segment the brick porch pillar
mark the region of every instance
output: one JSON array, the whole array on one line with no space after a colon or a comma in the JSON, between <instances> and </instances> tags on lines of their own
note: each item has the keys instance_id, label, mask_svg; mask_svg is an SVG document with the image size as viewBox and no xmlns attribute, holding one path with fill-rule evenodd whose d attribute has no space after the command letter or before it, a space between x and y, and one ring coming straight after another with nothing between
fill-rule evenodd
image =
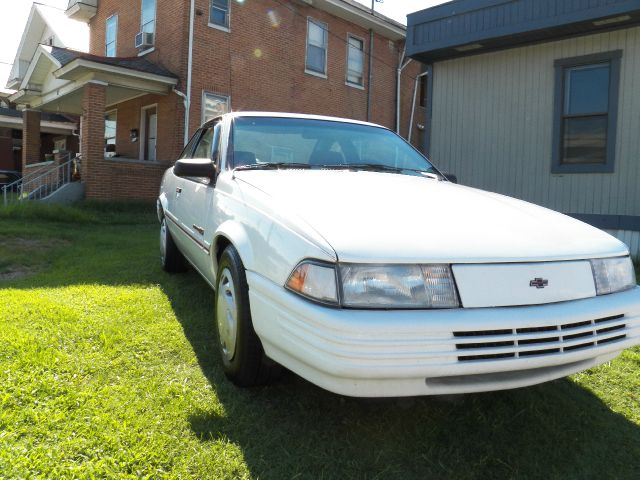
<instances>
[{"instance_id":1,"label":"brick porch pillar","mask_svg":"<svg viewBox=\"0 0 640 480\"><path fill-rule=\"evenodd\" d=\"M41 112L39 111L28 109L23 110L23 128L22 151L22 171L26 172L25 166L37 163L41 162L41 134L40 130Z\"/></svg>"},{"instance_id":2,"label":"brick porch pillar","mask_svg":"<svg viewBox=\"0 0 640 480\"><path fill-rule=\"evenodd\" d=\"M105 122L104 118L106 98L106 84L99 82L89 82L84 87L82 101L81 140L80 150L82 157L82 165L81 170L82 180L85 184L87 198L101 197L106 186L104 180L100 181L100 172L104 159L104 144Z\"/></svg>"}]
</instances>

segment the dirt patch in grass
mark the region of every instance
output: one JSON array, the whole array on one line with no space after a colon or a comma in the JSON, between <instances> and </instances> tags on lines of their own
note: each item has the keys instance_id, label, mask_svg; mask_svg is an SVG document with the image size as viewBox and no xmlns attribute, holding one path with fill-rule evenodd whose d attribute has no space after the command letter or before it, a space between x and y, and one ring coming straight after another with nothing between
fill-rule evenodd
<instances>
[{"instance_id":1,"label":"dirt patch in grass","mask_svg":"<svg viewBox=\"0 0 640 480\"><path fill-rule=\"evenodd\" d=\"M62 239L54 238L41 239L6 236L0 235L0 282L20 279L31 276L47 267L53 251L70 246L70 242Z\"/></svg>"}]
</instances>

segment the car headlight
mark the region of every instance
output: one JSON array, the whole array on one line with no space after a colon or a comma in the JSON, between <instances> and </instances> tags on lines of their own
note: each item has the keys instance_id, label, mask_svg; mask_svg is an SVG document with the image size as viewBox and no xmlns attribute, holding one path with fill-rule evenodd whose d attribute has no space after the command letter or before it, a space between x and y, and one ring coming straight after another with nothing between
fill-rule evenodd
<instances>
[{"instance_id":1,"label":"car headlight","mask_svg":"<svg viewBox=\"0 0 640 480\"><path fill-rule=\"evenodd\" d=\"M629 289L636 286L636 281L634 269L630 256L622 257L599 259L590 260L593 272L597 295L605 295Z\"/></svg>"},{"instance_id":2,"label":"car headlight","mask_svg":"<svg viewBox=\"0 0 640 480\"><path fill-rule=\"evenodd\" d=\"M450 267L446 265L367 265L352 264L340 266L340 276L342 284L342 304L347 307L372 308L453 308L459 307L458 297Z\"/></svg>"},{"instance_id":3,"label":"car headlight","mask_svg":"<svg viewBox=\"0 0 640 480\"><path fill-rule=\"evenodd\" d=\"M286 284L288 289L310 299L323 303L353 308L391 309L458 308L460 304L452 273L449 265L380 265L342 264L338 267L312 260L306 260L297 265L291 274Z\"/></svg>"}]
</instances>

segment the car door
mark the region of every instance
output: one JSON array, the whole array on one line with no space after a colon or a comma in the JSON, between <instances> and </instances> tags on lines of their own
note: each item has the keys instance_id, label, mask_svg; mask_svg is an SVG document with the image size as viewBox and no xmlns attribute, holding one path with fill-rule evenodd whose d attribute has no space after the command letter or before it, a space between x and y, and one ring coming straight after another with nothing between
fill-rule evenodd
<instances>
[{"instance_id":1,"label":"car door","mask_svg":"<svg viewBox=\"0 0 640 480\"><path fill-rule=\"evenodd\" d=\"M172 170L164 176L162 189L167 201L164 212L168 220L167 226L180 251L186 254L189 245L192 241L187 233L184 229L180 214L182 204L181 199L185 186L185 179L174 175ZM202 133L202 129L198 129L184 149L178 159L191 158L196 145Z\"/></svg>"},{"instance_id":2,"label":"car door","mask_svg":"<svg viewBox=\"0 0 640 480\"><path fill-rule=\"evenodd\" d=\"M208 278L207 272L210 261L209 253L210 245L205 239L206 218L210 210L210 191L214 188L211 179L198 177L185 177L180 179L181 184L176 190L175 213L186 241L181 250L197 270ZM218 141L219 133L218 124L211 124L204 127L191 155L185 158L212 160L214 143Z\"/></svg>"}]
</instances>

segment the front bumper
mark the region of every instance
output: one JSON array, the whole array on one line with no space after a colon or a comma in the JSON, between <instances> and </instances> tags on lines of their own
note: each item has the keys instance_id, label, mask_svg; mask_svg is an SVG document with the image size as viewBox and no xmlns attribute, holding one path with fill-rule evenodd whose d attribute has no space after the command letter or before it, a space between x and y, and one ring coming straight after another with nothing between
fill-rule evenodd
<instances>
[{"instance_id":1,"label":"front bumper","mask_svg":"<svg viewBox=\"0 0 640 480\"><path fill-rule=\"evenodd\" d=\"M370 311L327 308L307 301L253 272L247 272L253 324L268 356L316 385L339 394L370 397L404 396L466 393L523 387L558 378L590 368L614 358L624 349L640 344L640 287L616 294L573 301L535 306L418 311Z\"/></svg>"}]
</instances>

